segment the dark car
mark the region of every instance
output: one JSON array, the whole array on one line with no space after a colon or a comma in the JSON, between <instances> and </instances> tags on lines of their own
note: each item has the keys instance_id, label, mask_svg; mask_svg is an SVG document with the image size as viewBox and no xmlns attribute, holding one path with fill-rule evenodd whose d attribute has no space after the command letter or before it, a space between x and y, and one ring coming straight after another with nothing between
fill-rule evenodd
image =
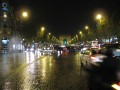
<instances>
[{"instance_id":1,"label":"dark car","mask_svg":"<svg viewBox=\"0 0 120 90\"><path fill-rule=\"evenodd\" d=\"M116 58L105 58L105 60L100 64L99 68L93 68L88 70L89 72L89 76L88 80L89 90L120 90L120 60Z\"/></svg>"},{"instance_id":2,"label":"dark car","mask_svg":"<svg viewBox=\"0 0 120 90\"><path fill-rule=\"evenodd\" d=\"M69 53L70 52L76 52L76 48L75 50L74 46L68 46L66 47Z\"/></svg>"},{"instance_id":3,"label":"dark car","mask_svg":"<svg viewBox=\"0 0 120 90\"><path fill-rule=\"evenodd\" d=\"M99 53L108 56L102 60L104 61L100 63L99 67L90 69L88 70L89 72L89 76L88 81L90 90L120 90L120 44L104 44L100 50L99 49Z\"/></svg>"},{"instance_id":4,"label":"dark car","mask_svg":"<svg viewBox=\"0 0 120 90\"><path fill-rule=\"evenodd\" d=\"M119 59L120 59L120 44L105 44L103 45L102 46L102 47L100 51L101 53L107 55L109 57L113 57Z\"/></svg>"}]
</instances>

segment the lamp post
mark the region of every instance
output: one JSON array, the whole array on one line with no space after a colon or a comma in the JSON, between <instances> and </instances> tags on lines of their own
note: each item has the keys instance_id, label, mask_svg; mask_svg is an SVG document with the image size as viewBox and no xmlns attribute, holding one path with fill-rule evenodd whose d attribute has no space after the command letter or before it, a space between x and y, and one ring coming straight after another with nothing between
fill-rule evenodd
<instances>
[{"instance_id":1,"label":"lamp post","mask_svg":"<svg viewBox=\"0 0 120 90\"><path fill-rule=\"evenodd\" d=\"M102 17L103 18L102 14L98 14L97 13L96 18L99 22L100 24L101 22Z\"/></svg>"},{"instance_id":2,"label":"lamp post","mask_svg":"<svg viewBox=\"0 0 120 90\"><path fill-rule=\"evenodd\" d=\"M86 25L85 28L87 30L90 28Z\"/></svg>"},{"instance_id":3,"label":"lamp post","mask_svg":"<svg viewBox=\"0 0 120 90\"><path fill-rule=\"evenodd\" d=\"M1 50L2 48L2 53L6 53L8 50L8 37L9 39L8 32L9 28L7 27L9 27L7 23L9 22L7 18L8 17L6 12L3 12L3 25L2 29L3 29L2 42L1 40L2 44L1 46L2 46Z\"/></svg>"},{"instance_id":4,"label":"lamp post","mask_svg":"<svg viewBox=\"0 0 120 90\"><path fill-rule=\"evenodd\" d=\"M80 36L81 42L83 41L83 32L81 31L79 32Z\"/></svg>"},{"instance_id":5,"label":"lamp post","mask_svg":"<svg viewBox=\"0 0 120 90\"><path fill-rule=\"evenodd\" d=\"M42 33L45 29L45 27L41 27Z\"/></svg>"},{"instance_id":6,"label":"lamp post","mask_svg":"<svg viewBox=\"0 0 120 90\"><path fill-rule=\"evenodd\" d=\"M102 41L102 40L104 37L105 32L106 32L102 26L105 24L105 17L102 17L104 16L100 13L99 12L96 16L96 20L98 21L96 27L97 25L97 33L98 33L96 37L100 40L98 41Z\"/></svg>"},{"instance_id":7,"label":"lamp post","mask_svg":"<svg viewBox=\"0 0 120 90\"><path fill-rule=\"evenodd\" d=\"M23 17L28 17L28 14L25 10L22 14Z\"/></svg>"},{"instance_id":8,"label":"lamp post","mask_svg":"<svg viewBox=\"0 0 120 90\"><path fill-rule=\"evenodd\" d=\"M43 41L45 29L45 27L42 26L41 29L40 34L42 35L40 35Z\"/></svg>"},{"instance_id":9,"label":"lamp post","mask_svg":"<svg viewBox=\"0 0 120 90\"><path fill-rule=\"evenodd\" d=\"M17 32L17 30L19 30L20 35L18 35L18 33L15 33L15 37L17 37L16 39L17 39L18 43L16 44L16 47L17 49L20 50L17 48L18 45L17 44L19 44L21 47L26 47L25 41L29 41L27 36L29 35L27 34L27 27L26 26L27 23L23 22L26 21L28 19L28 15L29 15L28 12L26 9L19 12L20 14L19 14L20 16L18 17L18 21L16 21L16 29L17 29L15 32ZM21 48L22 51L24 48ZM22 42L20 43L20 39ZM21 26L18 25L21 24ZM19 22L18 24L17 22ZM20 29L19 27L21 27ZM25 38L25 39L22 38ZM24 41L24 40L26 40Z\"/></svg>"},{"instance_id":10,"label":"lamp post","mask_svg":"<svg viewBox=\"0 0 120 90\"><path fill-rule=\"evenodd\" d=\"M87 24L85 27L85 32L87 32L86 35L89 35L89 26Z\"/></svg>"},{"instance_id":11,"label":"lamp post","mask_svg":"<svg viewBox=\"0 0 120 90\"><path fill-rule=\"evenodd\" d=\"M21 19L23 20L28 19L30 12L29 14L28 10L25 9L20 12L23 12L19 15L21 15Z\"/></svg>"},{"instance_id":12,"label":"lamp post","mask_svg":"<svg viewBox=\"0 0 120 90\"><path fill-rule=\"evenodd\" d=\"M48 33L48 42L50 42L50 39L51 33Z\"/></svg>"},{"instance_id":13,"label":"lamp post","mask_svg":"<svg viewBox=\"0 0 120 90\"><path fill-rule=\"evenodd\" d=\"M97 14L96 19L100 20L102 18L102 14Z\"/></svg>"},{"instance_id":14,"label":"lamp post","mask_svg":"<svg viewBox=\"0 0 120 90\"><path fill-rule=\"evenodd\" d=\"M76 35L76 44L78 40L78 35Z\"/></svg>"},{"instance_id":15,"label":"lamp post","mask_svg":"<svg viewBox=\"0 0 120 90\"><path fill-rule=\"evenodd\" d=\"M79 32L79 33L82 39L82 31Z\"/></svg>"},{"instance_id":16,"label":"lamp post","mask_svg":"<svg viewBox=\"0 0 120 90\"><path fill-rule=\"evenodd\" d=\"M28 32L27 29L28 29L27 25L28 21L27 23L28 17L29 15L28 10L24 9L26 10L21 11L21 18L20 18L22 22L22 28L23 26L22 30L23 29L21 33L24 35L26 35L24 36L28 38L28 36L29 36L27 32Z\"/></svg>"}]
</instances>

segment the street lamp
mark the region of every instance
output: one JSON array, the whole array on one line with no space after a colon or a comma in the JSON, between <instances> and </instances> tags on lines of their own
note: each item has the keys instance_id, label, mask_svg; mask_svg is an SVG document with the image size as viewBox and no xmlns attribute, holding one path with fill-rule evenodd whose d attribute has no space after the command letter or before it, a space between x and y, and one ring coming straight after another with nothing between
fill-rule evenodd
<instances>
[{"instance_id":1,"label":"street lamp","mask_svg":"<svg viewBox=\"0 0 120 90\"><path fill-rule=\"evenodd\" d=\"M8 17L6 13L4 11L3 17L5 22L6 20L7 22L7 17Z\"/></svg>"},{"instance_id":2,"label":"street lamp","mask_svg":"<svg viewBox=\"0 0 120 90\"><path fill-rule=\"evenodd\" d=\"M43 43L44 38L45 28L45 27L42 26L40 29L40 33L39 31L40 35L40 37Z\"/></svg>"},{"instance_id":3,"label":"street lamp","mask_svg":"<svg viewBox=\"0 0 120 90\"><path fill-rule=\"evenodd\" d=\"M100 20L102 17L102 15L101 14L97 14L96 19Z\"/></svg>"},{"instance_id":4,"label":"street lamp","mask_svg":"<svg viewBox=\"0 0 120 90\"><path fill-rule=\"evenodd\" d=\"M87 26L85 26L85 29L88 30L90 28Z\"/></svg>"},{"instance_id":5,"label":"street lamp","mask_svg":"<svg viewBox=\"0 0 120 90\"><path fill-rule=\"evenodd\" d=\"M104 27L101 26L104 25L105 21L105 15L104 17L102 12L102 14L98 13L96 16L97 23L96 28L97 26L97 30L96 33L99 33L96 37L99 37L101 39L104 34L103 29L104 31ZM95 36L94 38L95 40Z\"/></svg>"},{"instance_id":6,"label":"street lamp","mask_svg":"<svg viewBox=\"0 0 120 90\"><path fill-rule=\"evenodd\" d=\"M22 15L21 19L27 19L28 17L28 11L24 10L23 12L22 10Z\"/></svg>"},{"instance_id":7,"label":"street lamp","mask_svg":"<svg viewBox=\"0 0 120 90\"><path fill-rule=\"evenodd\" d=\"M100 21L101 24L101 20L103 16L101 15L103 14L97 14L96 17L96 19Z\"/></svg>"},{"instance_id":8,"label":"street lamp","mask_svg":"<svg viewBox=\"0 0 120 90\"><path fill-rule=\"evenodd\" d=\"M51 33L48 34L51 35Z\"/></svg>"},{"instance_id":9,"label":"street lamp","mask_svg":"<svg viewBox=\"0 0 120 90\"><path fill-rule=\"evenodd\" d=\"M30 15L30 14L29 10L23 9L25 10L21 10L20 14L21 12L20 16L21 14L20 18L22 22L27 22L25 21L29 22L27 21Z\"/></svg>"},{"instance_id":10,"label":"street lamp","mask_svg":"<svg viewBox=\"0 0 120 90\"><path fill-rule=\"evenodd\" d=\"M41 27L41 36L43 37L45 29L45 27Z\"/></svg>"},{"instance_id":11,"label":"street lamp","mask_svg":"<svg viewBox=\"0 0 120 90\"><path fill-rule=\"evenodd\" d=\"M42 33L45 29L45 27L41 27Z\"/></svg>"},{"instance_id":12,"label":"street lamp","mask_svg":"<svg viewBox=\"0 0 120 90\"><path fill-rule=\"evenodd\" d=\"M48 42L50 42L50 37L51 33L48 33L47 38Z\"/></svg>"},{"instance_id":13,"label":"street lamp","mask_svg":"<svg viewBox=\"0 0 120 90\"><path fill-rule=\"evenodd\" d=\"M76 43L78 40L78 35L76 35Z\"/></svg>"},{"instance_id":14,"label":"street lamp","mask_svg":"<svg viewBox=\"0 0 120 90\"><path fill-rule=\"evenodd\" d=\"M3 17L6 18L7 18L7 14L4 14Z\"/></svg>"},{"instance_id":15,"label":"street lamp","mask_svg":"<svg viewBox=\"0 0 120 90\"><path fill-rule=\"evenodd\" d=\"M23 11L22 14L22 16L26 18L27 16L28 18L28 12L27 11Z\"/></svg>"},{"instance_id":16,"label":"street lamp","mask_svg":"<svg viewBox=\"0 0 120 90\"><path fill-rule=\"evenodd\" d=\"M81 36L82 32L82 31L79 32Z\"/></svg>"},{"instance_id":17,"label":"street lamp","mask_svg":"<svg viewBox=\"0 0 120 90\"><path fill-rule=\"evenodd\" d=\"M83 32L81 31L79 32L81 40L82 42L83 36Z\"/></svg>"}]
</instances>

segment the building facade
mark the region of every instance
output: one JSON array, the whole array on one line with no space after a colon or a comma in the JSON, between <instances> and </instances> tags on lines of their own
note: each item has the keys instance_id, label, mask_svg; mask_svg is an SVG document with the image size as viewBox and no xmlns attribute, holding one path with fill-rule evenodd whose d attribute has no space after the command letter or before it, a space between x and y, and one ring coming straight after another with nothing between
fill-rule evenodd
<instances>
[{"instance_id":1,"label":"building facade","mask_svg":"<svg viewBox=\"0 0 120 90\"><path fill-rule=\"evenodd\" d=\"M16 40L17 39L18 39L17 42L19 39L19 33L18 33L21 26L20 27L21 24L19 23L21 23L18 18L16 18L15 14L13 13L15 13L12 7L10 7L8 0L2 0L0 4L0 50L7 49L8 50L12 50L11 47L12 49Z\"/></svg>"}]
</instances>

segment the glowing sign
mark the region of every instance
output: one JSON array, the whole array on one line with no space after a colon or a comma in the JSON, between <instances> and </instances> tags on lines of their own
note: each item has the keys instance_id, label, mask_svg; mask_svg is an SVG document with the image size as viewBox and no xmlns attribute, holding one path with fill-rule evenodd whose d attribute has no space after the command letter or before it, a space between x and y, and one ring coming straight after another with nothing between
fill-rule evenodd
<instances>
[{"instance_id":1,"label":"glowing sign","mask_svg":"<svg viewBox=\"0 0 120 90\"><path fill-rule=\"evenodd\" d=\"M7 3L2 3L2 7L4 7L2 9L6 11L8 10L8 6Z\"/></svg>"}]
</instances>

